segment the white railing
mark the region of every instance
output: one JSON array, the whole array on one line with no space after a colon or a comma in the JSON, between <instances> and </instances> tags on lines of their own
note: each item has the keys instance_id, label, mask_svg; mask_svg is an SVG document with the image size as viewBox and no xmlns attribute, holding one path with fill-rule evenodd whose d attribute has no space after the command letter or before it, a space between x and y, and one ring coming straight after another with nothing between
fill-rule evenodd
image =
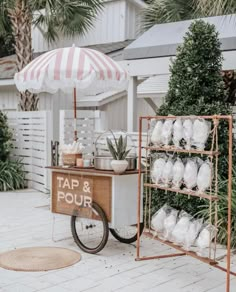
<instances>
[{"instance_id":1,"label":"white railing","mask_svg":"<svg viewBox=\"0 0 236 292\"><path fill-rule=\"evenodd\" d=\"M26 179L28 187L44 192L48 192L50 188L50 183L48 171L45 167L51 164L51 155L52 126L51 116L51 112L47 111L40 111L38 112L9 112L7 113L9 125L13 132L13 145L12 158L20 160L24 166L24 169L26 173Z\"/></svg>"}]
</instances>

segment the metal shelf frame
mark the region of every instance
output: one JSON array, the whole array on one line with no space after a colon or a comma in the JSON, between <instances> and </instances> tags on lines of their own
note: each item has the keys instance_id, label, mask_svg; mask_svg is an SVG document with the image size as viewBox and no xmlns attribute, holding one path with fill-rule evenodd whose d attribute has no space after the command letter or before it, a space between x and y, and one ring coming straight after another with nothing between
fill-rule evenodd
<instances>
[{"instance_id":1,"label":"metal shelf frame","mask_svg":"<svg viewBox=\"0 0 236 292\"><path fill-rule=\"evenodd\" d=\"M137 233L137 239L136 260L138 261L164 258L171 257L188 255L221 270L226 272L226 292L230 292L230 274L236 276L236 274L230 270L231 254L231 218L232 182L232 156L233 134L233 119L231 115L214 115L212 116L144 116L139 118L139 159L141 156L142 150L146 148L146 154L149 151L181 153L189 153L203 155L207 155L213 157L217 157L221 154L217 150L202 151L194 149L189 150L176 148L174 146L166 147L158 147L146 145L146 147L142 147L143 122L148 122L148 126L152 119L159 120L164 120L171 119L175 120L178 118L184 119L195 118L200 118L208 120L220 122L222 120L227 121L228 125L228 195L228 213L227 236L227 264L226 268L220 266L218 262L210 258L200 257L194 252L185 250L181 247L176 245L171 242L162 240L156 236L154 237L151 231L150 226L143 234L150 237L179 251L179 253L175 253L162 255L157 255L146 257L140 255L140 232ZM199 197L213 201L218 199L217 196L213 196L203 193L199 193L196 191L182 190L177 190L172 188L154 184L144 183L145 188L156 188L167 191L179 193L185 195ZM138 206L137 215L138 229L140 230L141 203L142 181L142 176L143 170L142 171L141 159L140 159L138 167L139 171L138 192ZM146 173L148 176L148 172L146 168Z\"/></svg>"}]
</instances>

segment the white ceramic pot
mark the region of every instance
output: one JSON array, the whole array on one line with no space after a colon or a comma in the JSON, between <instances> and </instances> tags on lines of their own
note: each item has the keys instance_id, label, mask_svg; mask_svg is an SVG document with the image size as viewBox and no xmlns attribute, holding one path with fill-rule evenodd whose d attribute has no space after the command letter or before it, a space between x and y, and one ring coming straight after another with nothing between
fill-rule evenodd
<instances>
[{"instance_id":1,"label":"white ceramic pot","mask_svg":"<svg viewBox=\"0 0 236 292\"><path fill-rule=\"evenodd\" d=\"M124 172L125 172L126 168L127 170L128 165L128 161L126 160L112 160L111 162L111 166L114 172L118 174L120 174Z\"/></svg>"}]
</instances>

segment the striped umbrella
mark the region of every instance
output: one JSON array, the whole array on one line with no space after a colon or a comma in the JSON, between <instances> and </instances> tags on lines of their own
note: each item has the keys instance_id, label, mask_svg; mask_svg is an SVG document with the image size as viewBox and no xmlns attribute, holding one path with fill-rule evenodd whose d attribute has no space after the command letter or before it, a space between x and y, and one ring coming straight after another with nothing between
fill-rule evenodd
<instances>
[{"instance_id":1,"label":"striped umbrella","mask_svg":"<svg viewBox=\"0 0 236 292\"><path fill-rule=\"evenodd\" d=\"M75 140L77 140L76 121L76 97L77 93L84 95L95 95L99 93L111 90L123 90L127 88L128 80L127 72L116 62L104 54L94 50L85 48L80 48L73 46L72 47L56 49L41 55L35 59L19 72L15 74L14 80L17 87L20 92L28 90L33 93L48 92L53 94L60 90L66 93L73 92L74 96L74 124Z\"/></svg>"}]
</instances>

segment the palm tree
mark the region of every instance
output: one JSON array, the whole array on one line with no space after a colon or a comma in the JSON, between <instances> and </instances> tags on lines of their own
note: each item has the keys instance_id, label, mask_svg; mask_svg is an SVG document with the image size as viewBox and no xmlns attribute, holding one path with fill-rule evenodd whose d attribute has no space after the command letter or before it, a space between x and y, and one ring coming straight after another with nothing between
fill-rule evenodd
<instances>
[{"instance_id":1,"label":"palm tree","mask_svg":"<svg viewBox=\"0 0 236 292\"><path fill-rule=\"evenodd\" d=\"M32 59L32 42L31 31L32 25L37 26L49 42L55 41L60 34L71 36L78 34L85 34L92 26L97 14L103 6L103 0L30 0L0 0L0 35L5 34L7 24L10 24L13 33L15 44L15 50L17 58L16 64L17 66L17 71L19 71L25 67ZM28 92L20 93L20 108L23 110L37 110L38 98L37 96Z\"/></svg>"},{"instance_id":2,"label":"palm tree","mask_svg":"<svg viewBox=\"0 0 236 292\"><path fill-rule=\"evenodd\" d=\"M150 0L149 3L148 7L143 11L143 27L144 29L148 29L154 25L155 24L165 23L169 22L173 22L177 21L190 19L195 15L195 11L197 10L196 0Z\"/></svg>"},{"instance_id":3,"label":"palm tree","mask_svg":"<svg viewBox=\"0 0 236 292\"><path fill-rule=\"evenodd\" d=\"M147 8L143 12L143 28L148 29L155 24L185 20L201 17L230 14L236 13L236 0L150 0L146 2L150 3Z\"/></svg>"},{"instance_id":4,"label":"palm tree","mask_svg":"<svg viewBox=\"0 0 236 292\"><path fill-rule=\"evenodd\" d=\"M197 9L205 13L210 16L223 15L231 14L236 13L236 1L234 0L198 0L197 7L198 5Z\"/></svg>"}]
</instances>

